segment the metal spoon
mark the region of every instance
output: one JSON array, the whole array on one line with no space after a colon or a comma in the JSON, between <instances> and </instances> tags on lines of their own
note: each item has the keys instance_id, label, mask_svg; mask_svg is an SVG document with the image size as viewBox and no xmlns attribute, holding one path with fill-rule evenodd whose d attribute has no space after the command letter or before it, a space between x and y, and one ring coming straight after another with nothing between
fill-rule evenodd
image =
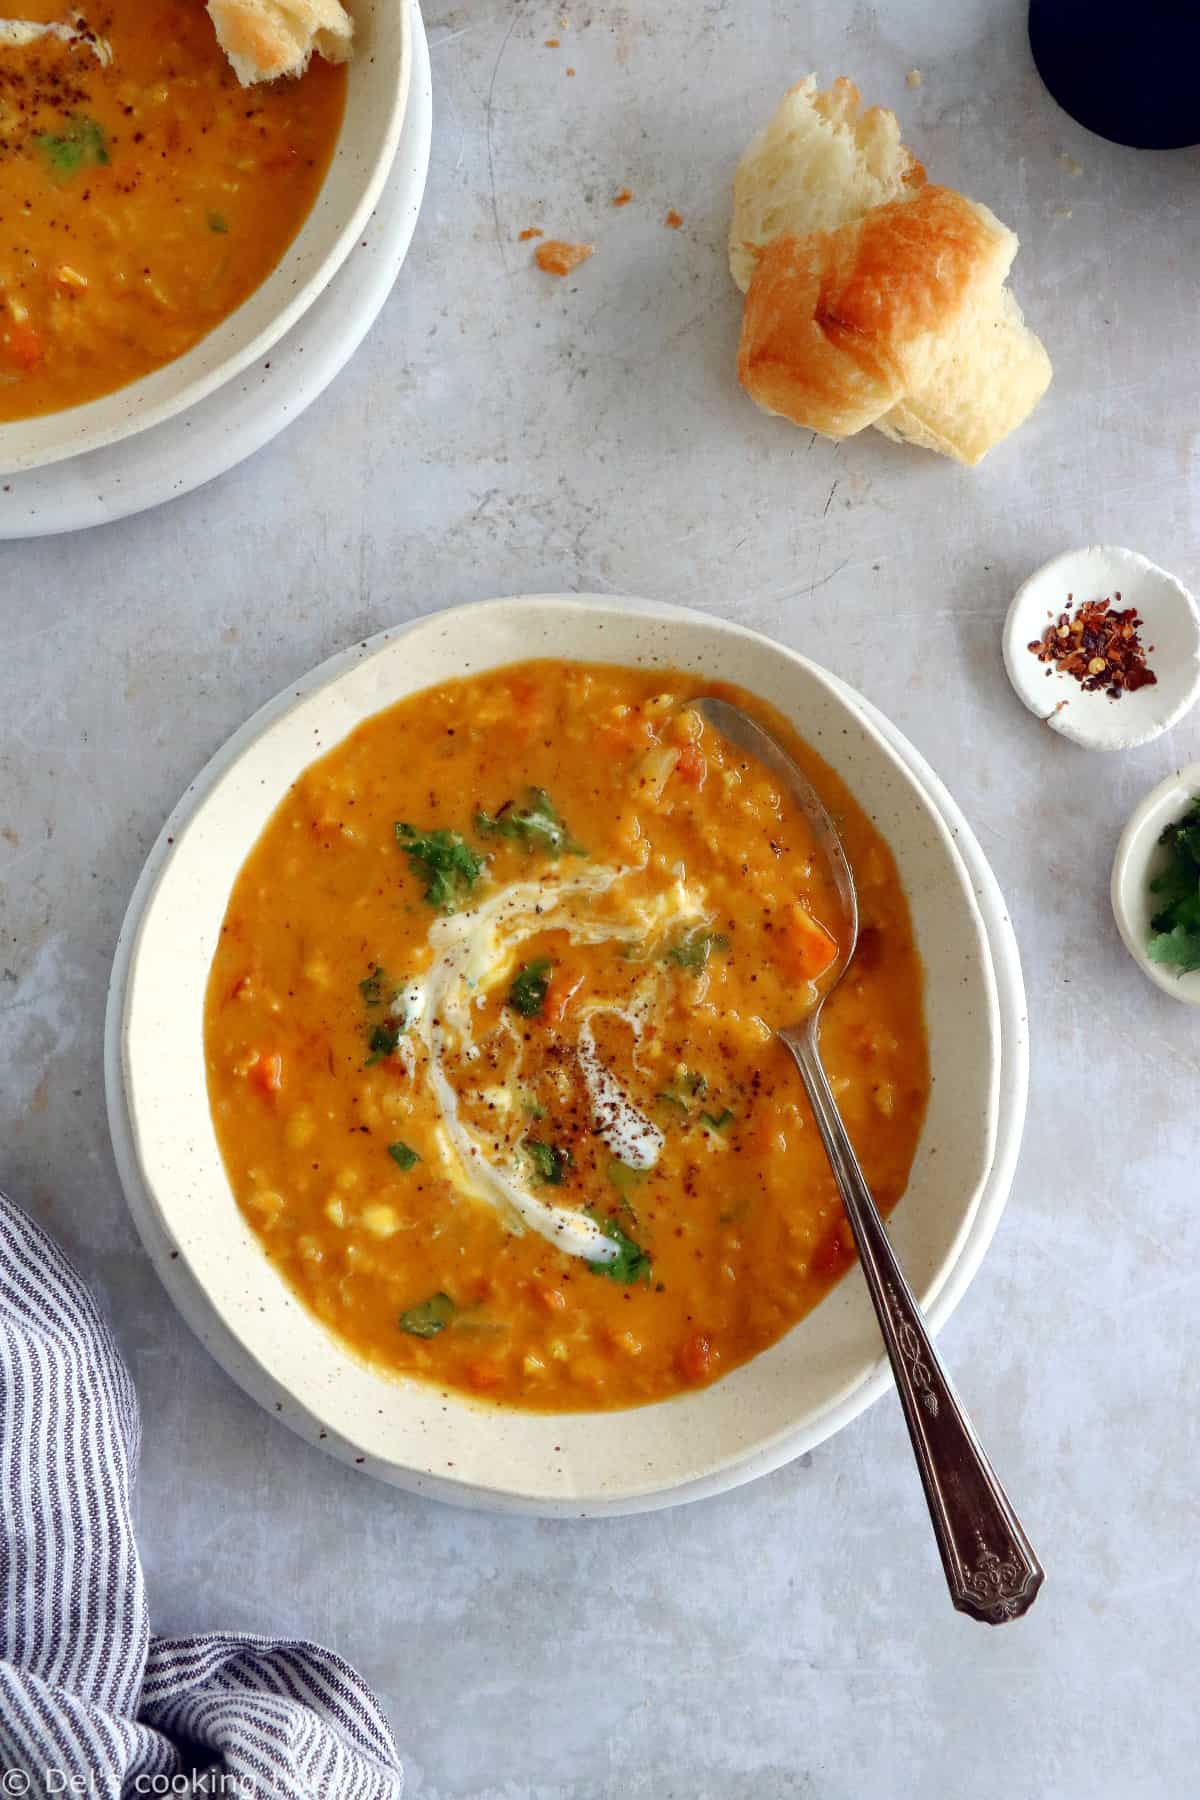
<instances>
[{"instance_id":1,"label":"metal spoon","mask_svg":"<svg viewBox=\"0 0 1200 1800\"><path fill-rule=\"evenodd\" d=\"M837 1108L820 1056L820 1018L824 1004L845 974L858 944L858 905L852 872L838 832L811 783L778 741L737 706L713 697L694 702L695 710L725 738L776 774L808 821L828 863L845 916L838 957L822 979L817 1002L802 1022L778 1032L799 1068L842 1199L895 1378L954 1607L985 1623L1002 1624L1027 1612L1045 1579L1043 1570L955 1392L896 1257Z\"/></svg>"}]
</instances>

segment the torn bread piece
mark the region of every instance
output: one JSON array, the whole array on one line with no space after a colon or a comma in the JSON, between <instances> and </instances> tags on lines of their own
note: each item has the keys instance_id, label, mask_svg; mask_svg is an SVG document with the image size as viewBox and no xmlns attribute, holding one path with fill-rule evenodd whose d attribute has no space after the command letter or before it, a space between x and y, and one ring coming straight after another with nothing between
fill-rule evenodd
<instances>
[{"instance_id":1,"label":"torn bread piece","mask_svg":"<svg viewBox=\"0 0 1200 1800\"><path fill-rule=\"evenodd\" d=\"M884 435L973 464L1025 420L1047 388L1052 372L1049 357L1005 284L1019 241L988 209L952 191L927 185L924 170L901 142L895 116L876 107L862 114L857 89L843 78L822 94L811 75L790 91L768 126L752 141L738 168L729 250L733 277L746 293L738 375L761 406L826 435L843 438L873 423Z\"/></svg>"},{"instance_id":2,"label":"torn bread piece","mask_svg":"<svg viewBox=\"0 0 1200 1800\"><path fill-rule=\"evenodd\" d=\"M845 76L819 92L816 75L810 74L788 91L769 123L757 134L741 158L734 180L734 208L729 240L730 271L743 293L748 289L759 253L774 237L833 230L894 199L916 192L926 179L923 167L902 143L896 114L876 106L862 113L860 92Z\"/></svg>"},{"instance_id":3,"label":"torn bread piece","mask_svg":"<svg viewBox=\"0 0 1200 1800\"><path fill-rule=\"evenodd\" d=\"M208 0L207 8L219 42L243 86L304 73L314 53L335 64L344 62L351 56L354 22L337 0Z\"/></svg>"}]
</instances>

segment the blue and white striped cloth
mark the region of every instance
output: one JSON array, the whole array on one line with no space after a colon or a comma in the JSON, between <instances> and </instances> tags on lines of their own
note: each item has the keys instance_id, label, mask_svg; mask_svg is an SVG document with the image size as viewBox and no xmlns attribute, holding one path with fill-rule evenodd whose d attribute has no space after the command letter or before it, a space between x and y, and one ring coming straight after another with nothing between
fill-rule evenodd
<instances>
[{"instance_id":1,"label":"blue and white striped cloth","mask_svg":"<svg viewBox=\"0 0 1200 1800\"><path fill-rule=\"evenodd\" d=\"M117 1347L86 1288L57 1247L36 1224L0 1194L0 1796L62 1794L113 1797L187 1792L263 1800L400 1800L402 1775L392 1734L376 1701L355 1672L336 1655L308 1642L231 1634L152 1639L129 1505L140 1439L136 1394Z\"/></svg>"}]
</instances>

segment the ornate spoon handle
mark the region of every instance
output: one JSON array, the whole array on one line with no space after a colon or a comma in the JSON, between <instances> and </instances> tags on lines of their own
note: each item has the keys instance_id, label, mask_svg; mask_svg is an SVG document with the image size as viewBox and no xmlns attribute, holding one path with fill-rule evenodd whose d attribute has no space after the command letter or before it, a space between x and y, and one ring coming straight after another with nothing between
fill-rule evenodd
<instances>
[{"instance_id":1,"label":"ornate spoon handle","mask_svg":"<svg viewBox=\"0 0 1200 1800\"><path fill-rule=\"evenodd\" d=\"M819 1028L815 1015L806 1028L782 1034L799 1067L852 1229L902 1403L953 1603L958 1609L985 1623L1002 1624L1027 1612L1045 1579L1043 1570L953 1388L897 1260L843 1124L819 1056Z\"/></svg>"}]
</instances>

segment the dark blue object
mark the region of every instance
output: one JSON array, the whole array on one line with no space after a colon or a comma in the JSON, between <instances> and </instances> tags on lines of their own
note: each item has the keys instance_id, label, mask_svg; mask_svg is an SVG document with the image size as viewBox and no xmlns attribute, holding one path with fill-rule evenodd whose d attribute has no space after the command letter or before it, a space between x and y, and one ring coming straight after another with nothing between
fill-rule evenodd
<instances>
[{"instance_id":1,"label":"dark blue object","mask_svg":"<svg viewBox=\"0 0 1200 1800\"><path fill-rule=\"evenodd\" d=\"M1200 0L1034 0L1030 0L1029 37L1034 59L1045 86L1061 107L1086 128L1114 142L1140 148L1169 149L1200 144Z\"/></svg>"}]
</instances>

